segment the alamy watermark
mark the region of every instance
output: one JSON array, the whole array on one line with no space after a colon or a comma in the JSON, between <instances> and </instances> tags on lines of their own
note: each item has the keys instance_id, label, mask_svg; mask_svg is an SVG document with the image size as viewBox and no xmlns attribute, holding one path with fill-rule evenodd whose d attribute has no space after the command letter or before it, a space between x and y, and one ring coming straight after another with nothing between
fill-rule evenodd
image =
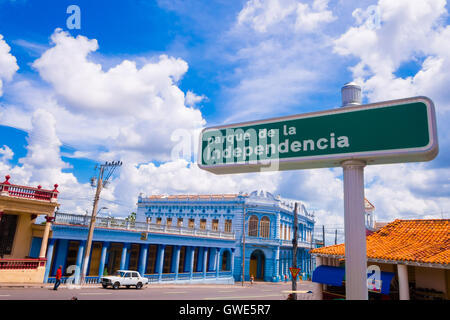
<instances>
[{"instance_id":1,"label":"alamy watermark","mask_svg":"<svg viewBox=\"0 0 450 320\"><path fill-rule=\"evenodd\" d=\"M79 6L77 5L71 5L67 7L66 13L71 15L67 18L66 23L67 28L71 30L74 29L81 29L81 10Z\"/></svg>"}]
</instances>

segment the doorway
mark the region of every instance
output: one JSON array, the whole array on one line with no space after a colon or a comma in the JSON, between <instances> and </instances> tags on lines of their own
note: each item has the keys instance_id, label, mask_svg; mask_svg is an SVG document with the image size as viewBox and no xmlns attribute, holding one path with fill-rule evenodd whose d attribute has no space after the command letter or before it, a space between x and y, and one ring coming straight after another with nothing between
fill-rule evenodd
<instances>
[{"instance_id":1,"label":"doorway","mask_svg":"<svg viewBox=\"0 0 450 320\"><path fill-rule=\"evenodd\" d=\"M253 251L250 257L250 276L253 275L255 280L259 280L263 281L264 279L265 260L265 256L264 254L261 250L257 249L257 250Z\"/></svg>"}]
</instances>

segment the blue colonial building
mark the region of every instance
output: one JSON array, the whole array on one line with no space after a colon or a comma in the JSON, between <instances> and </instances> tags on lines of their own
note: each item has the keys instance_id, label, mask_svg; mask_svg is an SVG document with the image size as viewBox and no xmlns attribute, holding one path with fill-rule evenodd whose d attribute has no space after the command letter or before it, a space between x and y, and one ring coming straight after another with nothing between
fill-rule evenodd
<instances>
[{"instance_id":1,"label":"blue colonial building","mask_svg":"<svg viewBox=\"0 0 450 320\"><path fill-rule=\"evenodd\" d=\"M292 266L293 211L295 202L299 203L298 226L298 241L297 264L301 269L303 279L309 278L313 267L309 252L313 246L314 217L306 209L301 201L285 199L263 191L255 191L249 194L193 195L149 196L138 196L136 221L109 217L97 217L88 269L87 282L96 282L104 274L109 274L119 269L137 270L154 282L170 281L177 282L200 282L231 283L242 280L243 271L247 282L252 275L256 280L277 282L290 277L289 267ZM52 227L52 234L48 244L47 258L51 262L47 264L45 281L52 282L58 266L62 265L67 277L78 277L84 255L90 217L80 215L57 212ZM34 237L30 252L31 257L38 254L41 238Z\"/></svg>"}]
</instances>

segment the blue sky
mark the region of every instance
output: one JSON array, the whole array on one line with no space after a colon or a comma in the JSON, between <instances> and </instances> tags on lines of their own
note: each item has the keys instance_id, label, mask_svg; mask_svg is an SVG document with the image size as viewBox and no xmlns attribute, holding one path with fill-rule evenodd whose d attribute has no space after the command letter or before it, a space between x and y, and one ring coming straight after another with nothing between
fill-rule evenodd
<instances>
[{"instance_id":1,"label":"blue sky","mask_svg":"<svg viewBox=\"0 0 450 320\"><path fill-rule=\"evenodd\" d=\"M342 173L339 168L264 174L217 176L201 171L192 162L198 132L202 127L334 108L340 106L340 89L346 82L355 81L362 85L365 103L419 95L429 96L436 103L441 154L431 163L374 166L366 169L366 195L376 207L379 220L390 220L401 217L440 217L450 203L449 128L450 96L447 89L450 78L450 34L448 6L445 0L401 1L276 0L206 1L54 1L0 0L0 174L11 174L13 182L30 185L59 183L63 194L62 210L82 213L91 206L89 179L94 173L94 164L109 160L122 160L125 164L101 196L115 215L125 215L133 209L138 194L236 192L263 188L286 197L303 200L314 210L319 224L342 226ZM74 3L81 9L81 30L68 30L66 9ZM190 153L180 156L180 150Z\"/></svg>"}]
</instances>

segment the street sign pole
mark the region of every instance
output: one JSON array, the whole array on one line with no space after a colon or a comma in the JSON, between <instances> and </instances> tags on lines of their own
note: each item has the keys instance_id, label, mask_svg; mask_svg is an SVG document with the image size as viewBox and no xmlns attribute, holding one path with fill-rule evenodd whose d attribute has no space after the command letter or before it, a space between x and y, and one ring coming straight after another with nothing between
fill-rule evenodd
<instances>
[{"instance_id":1,"label":"street sign pole","mask_svg":"<svg viewBox=\"0 0 450 320\"><path fill-rule=\"evenodd\" d=\"M342 162L344 181L344 214L345 236L345 262L346 284L346 300L368 300L367 285L367 274L366 241L364 213L364 169L365 163L362 161L351 160Z\"/></svg>"},{"instance_id":2,"label":"street sign pole","mask_svg":"<svg viewBox=\"0 0 450 320\"><path fill-rule=\"evenodd\" d=\"M346 300L368 300L367 282L367 263L364 206L364 168L367 162L359 160L348 160L342 162L344 186L344 210L345 246ZM342 89L342 99L343 107L351 106L361 104L361 88L353 83L348 83Z\"/></svg>"}]
</instances>

